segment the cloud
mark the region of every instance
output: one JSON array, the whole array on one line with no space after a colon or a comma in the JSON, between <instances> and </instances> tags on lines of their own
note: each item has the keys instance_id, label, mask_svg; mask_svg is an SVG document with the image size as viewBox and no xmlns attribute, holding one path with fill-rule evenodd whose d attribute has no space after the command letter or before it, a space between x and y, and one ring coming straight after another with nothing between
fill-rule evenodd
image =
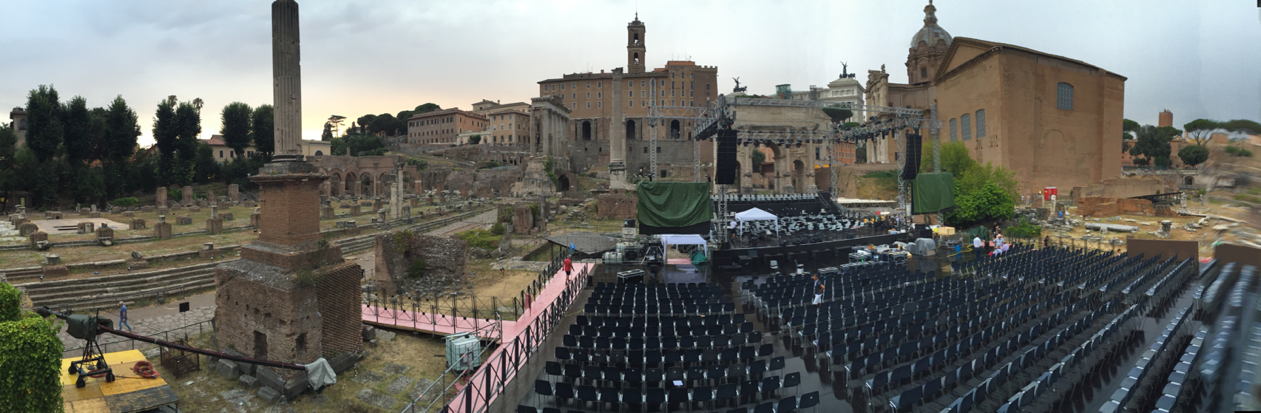
<instances>
[{"instance_id":1,"label":"cloud","mask_svg":"<svg viewBox=\"0 0 1261 413\"><path fill-rule=\"evenodd\" d=\"M712 0L687 1L643 0L636 2L559 0L529 1L472 0L340 2L301 1L304 137L316 138L327 115L339 114L354 118L366 113L393 113L426 102L465 107L482 98L521 102L537 94L537 81L568 73L611 69L625 65L625 25L637 11L647 26L648 62L655 67L670 59L689 59L719 68L720 91L730 90L735 75L755 93L768 93L783 82L800 89L834 80L844 59L863 81L867 70L886 65L894 81L905 81L904 64L910 38L921 26L923 2L896 2ZM0 107L24 106L27 91L40 84L55 84L63 96L83 95L91 105L102 105L121 93L139 114L147 144L154 105L168 95L205 100L204 135L219 131L219 109L234 100L256 105L271 102L270 6L263 0L229 0L209 2L142 0L115 2L71 0L51 2L22 2L3 6L7 23L1 27ZM992 1L938 3L939 23L953 35L1012 43L1085 61L1127 76L1125 116L1149 124L1163 108L1173 109L1179 124L1199 117L1261 119L1261 78L1255 75L1261 56L1241 48L1261 36L1255 9L1245 2L1187 3L1172 0L1107 2L1080 0L1029 3Z\"/></svg>"}]
</instances>

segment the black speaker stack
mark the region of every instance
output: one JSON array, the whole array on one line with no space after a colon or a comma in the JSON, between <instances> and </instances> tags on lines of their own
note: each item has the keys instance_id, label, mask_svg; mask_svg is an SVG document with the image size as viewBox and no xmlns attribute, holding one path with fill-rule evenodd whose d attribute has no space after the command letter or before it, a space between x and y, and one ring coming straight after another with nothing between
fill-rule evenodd
<instances>
[{"instance_id":1,"label":"black speaker stack","mask_svg":"<svg viewBox=\"0 0 1261 413\"><path fill-rule=\"evenodd\" d=\"M922 140L921 135L912 133L905 136L906 147L905 151L906 155L906 159L901 176L902 180L907 181L915 179L921 162L921 154Z\"/></svg>"},{"instance_id":2,"label":"black speaker stack","mask_svg":"<svg viewBox=\"0 0 1261 413\"><path fill-rule=\"evenodd\" d=\"M737 131L730 129L722 130L717 133L717 148L715 172L715 183L722 185L731 185L736 183L736 178L739 171L737 157Z\"/></svg>"}]
</instances>

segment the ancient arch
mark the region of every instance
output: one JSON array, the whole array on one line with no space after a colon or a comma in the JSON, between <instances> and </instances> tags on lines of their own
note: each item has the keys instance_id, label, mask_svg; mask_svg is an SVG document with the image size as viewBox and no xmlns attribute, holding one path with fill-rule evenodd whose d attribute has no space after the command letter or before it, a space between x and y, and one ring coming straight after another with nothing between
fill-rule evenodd
<instances>
[{"instance_id":1,"label":"ancient arch","mask_svg":"<svg viewBox=\"0 0 1261 413\"><path fill-rule=\"evenodd\" d=\"M371 196L375 195L373 183L373 177L369 174L366 173L361 176L361 181L359 195L364 196Z\"/></svg>"},{"instance_id":2,"label":"ancient arch","mask_svg":"<svg viewBox=\"0 0 1261 413\"><path fill-rule=\"evenodd\" d=\"M570 191L571 187L569 179L567 175L562 174L557 177L557 191L564 192Z\"/></svg>"},{"instance_id":3,"label":"ancient arch","mask_svg":"<svg viewBox=\"0 0 1261 413\"><path fill-rule=\"evenodd\" d=\"M794 192L803 192L806 187L805 176L805 164L800 160L798 159L793 161L792 165L792 187Z\"/></svg>"},{"instance_id":4,"label":"ancient arch","mask_svg":"<svg viewBox=\"0 0 1261 413\"><path fill-rule=\"evenodd\" d=\"M359 195L359 190L357 176L354 172L346 172L344 179L344 194L349 195Z\"/></svg>"},{"instance_id":5,"label":"ancient arch","mask_svg":"<svg viewBox=\"0 0 1261 413\"><path fill-rule=\"evenodd\" d=\"M329 180L328 180L330 189L329 194L331 196L340 196L343 192L343 185L340 171L335 171L329 174Z\"/></svg>"}]
</instances>

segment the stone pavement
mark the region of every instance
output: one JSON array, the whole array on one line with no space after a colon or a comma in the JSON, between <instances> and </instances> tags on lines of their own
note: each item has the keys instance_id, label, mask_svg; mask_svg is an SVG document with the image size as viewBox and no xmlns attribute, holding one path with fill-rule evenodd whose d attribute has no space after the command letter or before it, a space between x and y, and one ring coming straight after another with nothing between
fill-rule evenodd
<instances>
[{"instance_id":1,"label":"stone pavement","mask_svg":"<svg viewBox=\"0 0 1261 413\"><path fill-rule=\"evenodd\" d=\"M198 323L211 320L214 315L215 305L210 305L192 308L187 312L180 314L177 310L154 315L150 317L141 319L137 318L137 309L129 309L129 322L133 328L133 332L143 335L153 335L159 338L174 340L182 337L186 334L190 337L195 336L201 332L211 332L211 323L205 323L200 326L185 327ZM131 340L110 334L105 334L98 339L104 352L117 351L135 348L144 350L156 347L152 344ZM70 336L64 328L58 334L68 352L62 355L78 355L85 342ZM108 313L102 312L101 316L115 320L117 329L117 311L112 311ZM174 306L178 302L172 302L162 306ZM167 335L160 334L170 331Z\"/></svg>"}]
</instances>

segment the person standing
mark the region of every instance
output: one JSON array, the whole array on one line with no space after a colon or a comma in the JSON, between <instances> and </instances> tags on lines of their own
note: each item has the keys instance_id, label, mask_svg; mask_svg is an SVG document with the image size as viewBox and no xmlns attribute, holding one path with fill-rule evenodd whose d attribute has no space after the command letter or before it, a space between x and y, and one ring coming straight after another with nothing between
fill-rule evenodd
<instances>
[{"instance_id":1,"label":"person standing","mask_svg":"<svg viewBox=\"0 0 1261 413\"><path fill-rule=\"evenodd\" d=\"M985 252L985 242L977 234L972 241L974 252L975 259L979 260L984 256Z\"/></svg>"},{"instance_id":2,"label":"person standing","mask_svg":"<svg viewBox=\"0 0 1261 413\"><path fill-rule=\"evenodd\" d=\"M125 327L129 331L134 331L128 320L128 311L127 307L123 301L119 301L119 328Z\"/></svg>"},{"instance_id":3,"label":"person standing","mask_svg":"<svg viewBox=\"0 0 1261 413\"><path fill-rule=\"evenodd\" d=\"M572 260L568 256L563 260L562 265L563 270L566 274L567 278L571 275L573 268Z\"/></svg>"}]
</instances>

